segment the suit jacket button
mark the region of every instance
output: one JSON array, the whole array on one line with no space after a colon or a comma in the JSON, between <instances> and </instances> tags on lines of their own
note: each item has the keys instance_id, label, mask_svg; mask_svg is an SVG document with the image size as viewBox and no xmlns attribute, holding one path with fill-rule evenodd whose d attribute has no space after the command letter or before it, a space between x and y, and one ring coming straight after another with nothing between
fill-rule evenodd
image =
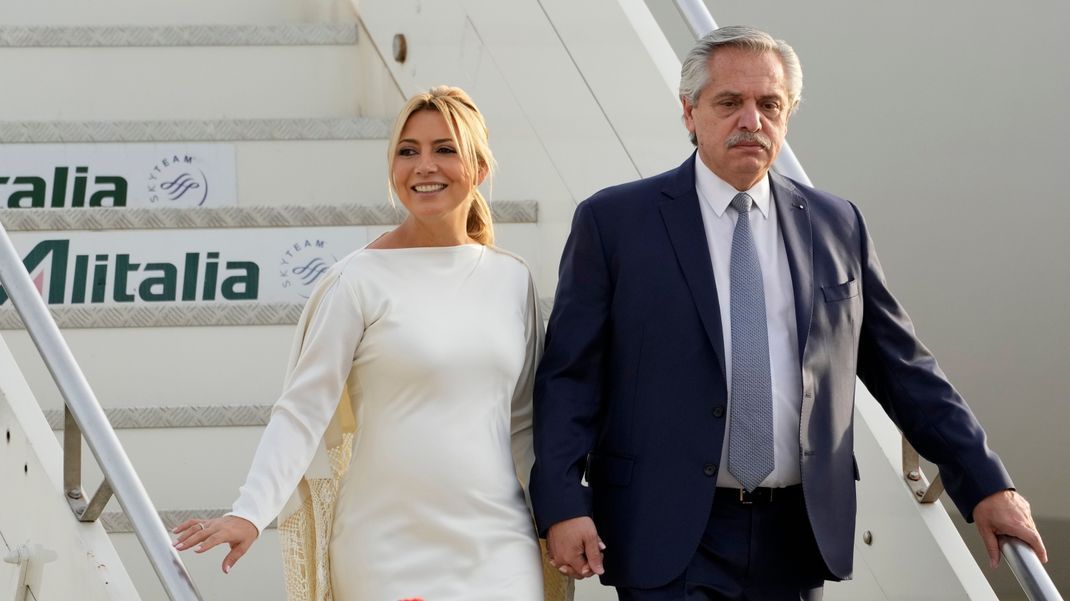
<instances>
[{"instance_id":1,"label":"suit jacket button","mask_svg":"<svg viewBox=\"0 0 1070 601\"><path fill-rule=\"evenodd\" d=\"M720 418L724 416L725 411L723 406L718 406L714 408L712 413L715 418Z\"/></svg>"},{"instance_id":2,"label":"suit jacket button","mask_svg":"<svg viewBox=\"0 0 1070 601\"><path fill-rule=\"evenodd\" d=\"M717 466L710 464L706 464L703 471L706 476L710 477L714 476L717 472Z\"/></svg>"}]
</instances>

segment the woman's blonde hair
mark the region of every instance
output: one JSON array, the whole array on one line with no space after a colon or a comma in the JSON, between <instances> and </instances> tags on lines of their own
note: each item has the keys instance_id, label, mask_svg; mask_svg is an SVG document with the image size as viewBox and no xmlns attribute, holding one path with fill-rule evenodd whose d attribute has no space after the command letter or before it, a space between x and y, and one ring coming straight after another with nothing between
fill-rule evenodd
<instances>
[{"instance_id":1,"label":"woman's blonde hair","mask_svg":"<svg viewBox=\"0 0 1070 601\"><path fill-rule=\"evenodd\" d=\"M472 199L467 218L466 230L469 237L484 245L494 244L493 226L489 204L478 189L479 176L490 177L495 163L488 142L488 131L484 118L470 97L461 88L446 86L435 86L427 92L412 96L396 118L388 150L388 165L392 165L389 180L389 189L393 195L397 195L392 166L403 130L409 118L417 111L428 110L439 112L443 117L457 146L457 150L467 175L472 179Z\"/></svg>"}]
</instances>

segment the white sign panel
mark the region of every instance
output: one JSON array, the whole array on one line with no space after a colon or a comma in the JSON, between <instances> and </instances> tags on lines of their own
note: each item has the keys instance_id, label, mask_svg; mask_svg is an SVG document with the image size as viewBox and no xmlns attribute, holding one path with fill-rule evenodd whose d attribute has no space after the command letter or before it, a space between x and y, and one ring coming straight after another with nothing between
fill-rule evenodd
<instances>
[{"instance_id":1,"label":"white sign panel","mask_svg":"<svg viewBox=\"0 0 1070 601\"><path fill-rule=\"evenodd\" d=\"M370 242L367 227L326 227L318 228L291 228L86 232L14 232L10 236L40 293L48 304L63 306L94 306L169 303L236 302L303 302L324 272L339 259ZM0 289L0 306L7 305L7 295Z\"/></svg>"},{"instance_id":2,"label":"white sign panel","mask_svg":"<svg viewBox=\"0 0 1070 601\"><path fill-rule=\"evenodd\" d=\"M143 207L190 208L232 206L237 204L237 191L234 146L224 144L0 144L0 208Z\"/></svg>"}]
</instances>

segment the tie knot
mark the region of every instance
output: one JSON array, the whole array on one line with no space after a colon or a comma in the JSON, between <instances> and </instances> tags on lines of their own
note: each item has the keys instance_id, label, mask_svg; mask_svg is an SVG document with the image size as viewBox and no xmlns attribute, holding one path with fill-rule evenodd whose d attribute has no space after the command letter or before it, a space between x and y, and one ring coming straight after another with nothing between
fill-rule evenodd
<instances>
[{"instance_id":1,"label":"tie knot","mask_svg":"<svg viewBox=\"0 0 1070 601\"><path fill-rule=\"evenodd\" d=\"M742 214L748 213L751 209L753 205L753 199L746 193L739 193L732 199L731 203L732 207Z\"/></svg>"}]
</instances>

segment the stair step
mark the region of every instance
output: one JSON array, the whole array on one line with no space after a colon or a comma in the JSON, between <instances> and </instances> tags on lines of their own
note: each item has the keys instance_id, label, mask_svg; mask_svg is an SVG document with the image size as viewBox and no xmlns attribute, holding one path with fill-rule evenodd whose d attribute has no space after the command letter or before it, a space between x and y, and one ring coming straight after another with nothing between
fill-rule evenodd
<instances>
[{"instance_id":1,"label":"stair step","mask_svg":"<svg viewBox=\"0 0 1070 601\"><path fill-rule=\"evenodd\" d=\"M278 119L153 120L143 121L0 121L0 143L58 143L167 142L185 141L214 142L315 140L385 140L391 134L391 123L385 119L361 117L346 118Z\"/></svg>"},{"instance_id":2,"label":"stair step","mask_svg":"<svg viewBox=\"0 0 1070 601\"><path fill-rule=\"evenodd\" d=\"M12 231L11 239L29 267L59 326L68 329L289 325L295 324L312 285L308 275L357 250L391 229L391 225L321 226L288 227L224 227L191 229L152 229L48 231ZM538 243L544 232L534 220L534 211L528 211L531 222L497 224L498 246L531 259L533 274L539 274ZM20 320L10 303L0 302L0 329L20 329ZM89 216L104 209L20 209L22 215L80 211ZM230 208L215 213L224 216L235 212ZM108 209L121 217L127 209ZM154 210L149 208L141 213L150 219ZM192 209L184 218L207 209ZM236 212L256 213L257 209Z\"/></svg>"},{"instance_id":3,"label":"stair step","mask_svg":"<svg viewBox=\"0 0 1070 601\"><path fill-rule=\"evenodd\" d=\"M261 427L266 425L270 416L271 405L198 405L192 406L118 407L105 408L105 414L114 429L123 429L178 428L195 427ZM44 410L49 426L56 431L62 430L64 426L64 410Z\"/></svg>"},{"instance_id":4,"label":"stair step","mask_svg":"<svg viewBox=\"0 0 1070 601\"><path fill-rule=\"evenodd\" d=\"M229 303L216 303L180 304L175 303L138 305L70 306L56 305L49 308L58 326L62 329L136 328L165 327L273 326L293 325L297 323L304 305L299 303L233 302ZM16 310L6 304L0 311L0 330L23 330L23 323ZM544 319L548 317L553 297L541 297L540 305Z\"/></svg>"},{"instance_id":5,"label":"stair step","mask_svg":"<svg viewBox=\"0 0 1070 601\"><path fill-rule=\"evenodd\" d=\"M46 48L67 47L237 46L296 46L319 45L352 45L358 42L358 27L354 24L285 24L281 25L204 25L156 26L0 26L0 47Z\"/></svg>"},{"instance_id":6,"label":"stair step","mask_svg":"<svg viewBox=\"0 0 1070 601\"><path fill-rule=\"evenodd\" d=\"M115 306L53 306L49 309L58 326L64 329L230 326L292 325L296 324L304 305L297 303L274 303L238 302L234 303L222 303ZM14 308L6 305L0 309L0 330L20 330L24 327L20 317Z\"/></svg>"},{"instance_id":7,"label":"stair step","mask_svg":"<svg viewBox=\"0 0 1070 601\"><path fill-rule=\"evenodd\" d=\"M17 47L0 49L0 72L5 73L5 81L19 84L4 87L4 118L10 120L94 120L214 119L238 116L249 118L270 119L296 115L311 118L335 118L352 115L359 109L363 83L360 75L366 67L359 45L335 46L277 46L106 48L29 48Z\"/></svg>"},{"instance_id":8,"label":"stair step","mask_svg":"<svg viewBox=\"0 0 1070 601\"><path fill-rule=\"evenodd\" d=\"M0 23L11 26L113 26L117 24L154 26L165 25L215 25L226 24L245 26L257 24L276 25L307 22L320 23L352 21L352 10L340 11L328 2L320 0L296 2L288 0L189 0L182 2L157 2L147 3L143 0L95 0L91 2L0 2Z\"/></svg>"},{"instance_id":9,"label":"stair step","mask_svg":"<svg viewBox=\"0 0 1070 601\"><path fill-rule=\"evenodd\" d=\"M0 145L0 207L27 207L28 201L10 199L28 186L14 183L20 175L41 177L45 183L45 194L54 204L57 191L65 198L57 204L73 209L76 176L58 180L58 168L66 166L69 175L79 166L87 168L87 198L99 189L114 189L112 185L100 184L100 176L119 177L124 183L121 206L128 208L189 208L197 204L186 197L177 203L157 193L151 183L161 176L156 171L165 167L164 157L186 156L205 163L208 188L214 192L203 208L237 205L243 207L305 205L365 205L389 203L386 172L386 140L377 138L272 140L263 141L209 142L56 143ZM496 185L497 198L519 198L506 192L509 188ZM104 203L104 207L114 206L115 198ZM522 185L512 189L526 190Z\"/></svg>"},{"instance_id":10,"label":"stair step","mask_svg":"<svg viewBox=\"0 0 1070 601\"><path fill-rule=\"evenodd\" d=\"M405 213L403 208L384 203L376 205L260 206L182 209L178 208L138 208L122 207L36 209L0 208L0 222L7 231L89 231L112 230L252 228L273 227L377 226L399 224ZM538 206L535 201L503 201L492 201L492 217L496 223L536 223Z\"/></svg>"},{"instance_id":11,"label":"stair step","mask_svg":"<svg viewBox=\"0 0 1070 601\"><path fill-rule=\"evenodd\" d=\"M192 518L209 519L220 517L231 511L227 509L192 509L170 510L158 510L157 512L167 529L170 530L187 520ZM101 514L100 521L108 534L122 534L133 533L134 529L125 513L121 511L109 511ZM266 528L271 529L276 529L276 521L273 520Z\"/></svg>"}]
</instances>

